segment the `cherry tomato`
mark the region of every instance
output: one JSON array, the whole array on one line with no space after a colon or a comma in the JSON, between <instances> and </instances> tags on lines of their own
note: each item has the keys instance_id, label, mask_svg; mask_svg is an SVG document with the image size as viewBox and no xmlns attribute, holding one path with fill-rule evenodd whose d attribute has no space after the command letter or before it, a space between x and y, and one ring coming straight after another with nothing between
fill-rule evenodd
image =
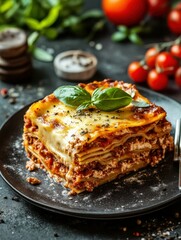
<instances>
[{"instance_id":1,"label":"cherry tomato","mask_svg":"<svg viewBox=\"0 0 181 240\"><path fill-rule=\"evenodd\" d=\"M148 70L143 66L142 66L140 62L134 61L136 62L132 62L128 67L128 74L131 79L136 82L139 83L145 82L147 78L148 72Z\"/></svg>"},{"instance_id":2,"label":"cherry tomato","mask_svg":"<svg viewBox=\"0 0 181 240\"><path fill-rule=\"evenodd\" d=\"M179 67L176 72L175 75L175 81L178 86L181 87L181 67Z\"/></svg>"},{"instance_id":3,"label":"cherry tomato","mask_svg":"<svg viewBox=\"0 0 181 240\"><path fill-rule=\"evenodd\" d=\"M147 78L148 85L150 88L156 91L161 91L166 89L168 85L168 77L165 73L156 71L156 69L152 69L148 74L148 80Z\"/></svg>"},{"instance_id":4,"label":"cherry tomato","mask_svg":"<svg viewBox=\"0 0 181 240\"><path fill-rule=\"evenodd\" d=\"M172 45L170 49L170 51L172 55L181 59L181 44L177 45Z\"/></svg>"},{"instance_id":5,"label":"cherry tomato","mask_svg":"<svg viewBox=\"0 0 181 240\"><path fill-rule=\"evenodd\" d=\"M178 61L173 57L171 53L167 52L162 52L157 56L156 63L156 67L160 68L165 74L169 75L173 75L178 67L179 65Z\"/></svg>"},{"instance_id":6,"label":"cherry tomato","mask_svg":"<svg viewBox=\"0 0 181 240\"><path fill-rule=\"evenodd\" d=\"M170 7L169 0L148 0L149 6L148 12L150 16L157 17L159 17L166 16L166 15L169 11Z\"/></svg>"},{"instance_id":7,"label":"cherry tomato","mask_svg":"<svg viewBox=\"0 0 181 240\"><path fill-rule=\"evenodd\" d=\"M105 14L110 21L116 25L123 25L130 26L139 24L140 21L145 17L147 13L148 5L147 0L102 0L102 8Z\"/></svg>"},{"instance_id":8,"label":"cherry tomato","mask_svg":"<svg viewBox=\"0 0 181 240\"><path fill-rule=\"evenodd\" d=\"M181 8L175 8L173 9L172 9L168 15L167 20L167 24L171 32L175 34L181 34Z\"/></svg>"},{"instance_id":9,"label":"cherry tomato","mask_svg":"<svg viewBox=\"0 0 181 240\"><path fill-rule=\"evenodd\" d=\"M155 64L157 56L158 56L159 52L157 49L158 48L153 47L149 49L148 49L145 54L145 61L148 67L152 69L153 68L155 68Z\"/></svg>"}]
</instances>

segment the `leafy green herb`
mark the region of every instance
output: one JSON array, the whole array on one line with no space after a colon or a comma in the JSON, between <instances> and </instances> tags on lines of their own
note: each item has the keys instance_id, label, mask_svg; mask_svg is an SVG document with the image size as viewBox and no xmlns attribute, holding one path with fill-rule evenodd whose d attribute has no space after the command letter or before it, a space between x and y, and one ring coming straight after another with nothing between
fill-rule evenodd
<instances>
[{"instance_id":1,"label":"leafy green herb","mask_svg":"<svg viewBox=\"0 0 181 240\"><path fill-rule=\"evenodd\" d=\"M35 31L31 33L28 38L28 42L29 50L31 51L33 49L34 45L38 39L39 37L39 33L36 31Z\"/></svg>"},{"instance_id":2,"label":"leafy green herb","mask_svg":"<svg viewBox=\"0 0 181 240\"><path fill-rule=\"evenodd\" d=\"M118 31L114 33L111 38L112 38L112 40L116 42L120 42L127 39L127 34L123 32Z\"/></svg>"},{"instance_id":3,"label":"leafy green herb","mask_svg":"<svg viewBox=\"0 0 181 240\"><path fill-rule=\"evenodd\" d=\"M90 103L91 99L91 95L84 89L78 86L73 86L69 85L71 86L62 86L57 89L54 91L54 95L61 101L65 104L69 106L76 107L78 107L82 105L80 104Z\"/></svg>"},{"instance_id":4,"label":"leafy green herb","mask_svg":"<svg viewBox=\"0 0 181 240\"><path fill-rule=\"evenodd\" d=\"M81 19L83 20L93 18L97 18L95 19L99 18L102 18L103 14L102 16L102 11L101 11L97 9L93 9L89 10L85 12L81 15Z\"/></svg>"},{"instance_id":5,"label":"leafy green herb","mask_svg":"<svg viewBox=\"0 0 181 240\"><path fill-rule=\"evenodd\" d=\"M87 109L91 106L91 101L86 101L84 102L80 105L78 106L77 111L81 111Z\"/></svg>"},{"instance_id":6,"label":"leafy green herb","mask_svg":"<svg viewBox=\"0 0 181 240\"><path fill-rule=\"evenodd\" d=\"M59 17L59 13L61 9L61 7L59 6L55 6L51 8L48 14L43 20L39 21L33 18L28 18L25 20L26 24L30 27L28 28L39 31L45 28L47 28L53 25L58 18Z\"/></svg>"},{"instance_id":7,"label":"leafy green herb","mask_svg":"<svg viewBox=\"0 0 181 240\"><path fill-rule=\"evenodd\" d=\"M98 88L93 92L91 101L94 106L103 111L113 111L120 108L124 107L130 104L132 100L131 96L121 89L112 87L113 88L105 88L107 89Z\"/></svg>"},{"instance_id":8,"label":"leafy green herb","mask_svg":"<svg viewBox=\"0 0 181 240\"><path fill-rule=\"evenodd\" d=\"M37 47L36 46L36 42L39 38L40 36L38 32L36 31L32 33L31 33L28 38L29 53L30 52L31 52L35 59L46 62L51 62L53 60L53 56L45 50L41 48Z\"/></svg>"},{"instance_id":9,"label":"leafy green herb","mask_svg":"<svg viewBox=\"0 0 181 240\"><path fill-rule=\"evenodd\" d=\"M113 41L117 42L121 42L125 40L128 40L133 43L138 44L138 45L143 44L143 42L140 36L140 35L144 33L147 33L152 30L146 26L144 26L140 25L135 27L129 28L123 25L119 25L117 28L117 31L113 33L111 37Z\"/></svg>"},{"instance_id":10,"label":"leafy green herb","mask_svg":"<svg viewBox=\"0 0 181 240\"><path fill-rule=\"evenodd\" d=\"M135 103L132 101L132 97L127 93L121 89L112 87L104 89L103 88L99 88L95 89L91 96L86 90L78 86L62 86L60 87L54 91L54 95L61 101L65 104L72 107L77 107L77 110L83 110L93 106L102 111L113 111L126 106L130 104L131 102ZM146 102L145 104L141 103L139 106L139 102L135 102L136 105L140 107L146 107Z\"/></svg>"},{"instance_id":11,"label":"leafy green herb","mask_svg":"<svg viewBox=\"0 0 181 240\"><path fill-rule=\"evenodd\" d=\"M29 51L39 60L50 61L51 56L45 53L43 49L42 50L36 49L36 44L40 36L44 36L51 40L55 39L61 34L70 33L78 36L85 37L90 41L95 35L95 34L103 29L105 25L105 18L102 11L98 9L93 9L85 11L83 8L84 0L17 0L19 1L11 0L0 0L0 28L2 29L4 26L24 28L30 30L30 36L28 37ZM46 55L45 60L42 57L43 54Z\"/></svg>"},{"instance_id":12,"label":"leafy green herb","mask_svg":"<svg viewBox=\"0 0 181 240\"><path fill-rule=\"evenodd\" d=\"M133 32L134 33L131 33L128 37L129 40L133 43L137 44L138 45L142 45L143 43L142 39L140 38L138 34Z\"/></svg>"},{"instance_id":13,"label":"leafy green herb","mask_svg":"<svg viewBox=\"0 0 181 240\"><path fill-rule=\"evenodd\" d=\"M99 23L94 29L94 27L98 21L105 19L102 11L98 9L93 9L85 11L83 8L84 0L33 0L21 0L17 1L13 0L0 0L0 25L11 25L22 28L27 28L33 31L37 31L41 35L43 35L51 39L55 39L60 33L65 33L69 32L78 35L85 36L89 34L93 28L93 32L101 30L105 25ZM79 31L76 30L79 29Z\"/></svg>"},{"instance_id":14,"label":"leafy green herb","mask_svg":"<svg viewBox=\"0 0 181 240\"><path fill-rule=\"evenodd\" d=\"M32 52L34 57L38 60L46 62L51 62L53 60L53 56L43 49L36 47L32 50Z\"/></svg>"},{"instance_id":15,"label":"leafy green herb","mask_svg":"<svg viewBox=\"0 0 181 240\"><path fill-rule=\"evenodd\" d=\"M0 11L0 13L3 13L7 11L11 8L12 8L13 4L14 3L10 0L9 0L5 1L5 2L1 4Z\"/></svg>"}]
</instances>

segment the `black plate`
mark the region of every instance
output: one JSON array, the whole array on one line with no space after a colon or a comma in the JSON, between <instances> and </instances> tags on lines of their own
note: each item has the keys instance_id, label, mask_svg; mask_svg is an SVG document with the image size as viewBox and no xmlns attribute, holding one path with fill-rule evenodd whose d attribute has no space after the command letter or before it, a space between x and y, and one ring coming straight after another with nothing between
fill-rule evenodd
<instances>
[{"instance_id":1,"label":"black plate","mask_svg":"<svg viewBox=\"0 0 181 240\"><path fill-rule=\"evenodd\" d=\"M91 193L83 193L77 196L71 196L67 195L67 190L60 184L54 182L41 170L31 173L25 169L26 156L22 146L23 116L28 107L27 106L12 116L2 127L0 134L0 140L1 144L0 153L0 167L1 175L6 182L19 194L27 200L40 207L52 211L68 215L93 219L114 219L130 217L150 212L164 207L180 197L181 193L178 189L178 164L172 162L172 155L168 155L164 161L154 168L149 167L145 169L121 179L112 182L99 187ZM163 107L168 112L168 119L173 125L173 130L172 134L174 133L175 123L176 119L181 116L181 105L172 99L146 89L140 88L141 93L157 104ZM41 184L37 186L32 186L25 181L28 176L35 176L42 180Z\"/></svg>"}]
</instances>

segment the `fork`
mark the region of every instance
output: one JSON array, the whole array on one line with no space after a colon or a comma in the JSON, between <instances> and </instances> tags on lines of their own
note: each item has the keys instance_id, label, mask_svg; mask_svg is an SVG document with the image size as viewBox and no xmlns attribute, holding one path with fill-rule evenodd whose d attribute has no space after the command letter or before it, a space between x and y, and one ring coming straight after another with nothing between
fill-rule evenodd
<instances>
[{"instance_id":1,"label":"fork","mask_svg":"<svg viewBox=\"0 0 181 240\"><path fill-rule=\"evenodd\" d=\"M180 191L181 189L181 118L179 119L177 119L176 124L175 132L174 145L174 161L179 161L179 176L178 187Z\"/></svg>"}]
</instances>

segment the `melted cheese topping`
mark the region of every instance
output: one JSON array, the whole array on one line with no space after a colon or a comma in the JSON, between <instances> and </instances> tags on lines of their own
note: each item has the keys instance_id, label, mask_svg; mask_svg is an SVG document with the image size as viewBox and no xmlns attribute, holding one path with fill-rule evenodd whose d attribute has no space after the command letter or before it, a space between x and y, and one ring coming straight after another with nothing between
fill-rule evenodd
<instances>
[{"instance_id":1,"label":"melted cheese topping","mask_svg":"<svg viewBox=\"0 0 181 240\"><path fill-rule=\"evenodd\" d=\"M126 84L122 82L114 82L114 86L119 87L129 93L134 90L135 91L134 100L142 100L150 103L150 106L146 108L136 108L130 104L131 105L113 112L105 112L95 109L88 109L78 113L75 108L68 107L60 101L52 94L42 100L35 103L30 107L26 114L27 118L31 119L33 124L38 126L38 137L49 150L69 162L71 161L71 157L76 153L78 153L83 145L94 141L98 138L108 138L112 135L126 134L129 128L137 127L141 127L162 119L166 116L166 112L160 107L156 106L140 94L132 84ZM101 82L92 82L94 83L81 86L91 93L95 88L100 86L108 87L113 85L107 86L108 82L105 81ZM66 153L70 151L70 155Z\"/></svg>"}]
</instances>

